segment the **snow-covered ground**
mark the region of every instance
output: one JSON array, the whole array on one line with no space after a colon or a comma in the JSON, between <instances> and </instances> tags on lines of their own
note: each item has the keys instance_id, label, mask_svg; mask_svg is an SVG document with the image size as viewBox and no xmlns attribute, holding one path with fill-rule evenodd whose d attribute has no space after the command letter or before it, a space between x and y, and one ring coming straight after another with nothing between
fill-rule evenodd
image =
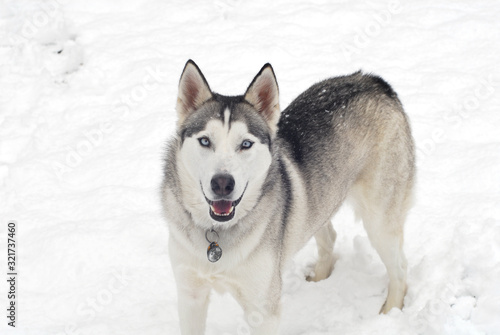
<instances>
[{"instance_id":1,"label":"snow-covered ground","mask_svg":"<svg viewBox=\"0 0 500 335\"><path fill-rule=\"evenodd\" d=\"M384 267L347 206L333 220L339 236L335 251L339 258L331 278L315 284L303 280L316 258L313 241L304 248L284 276L282 334L500 334L500 65L500 3L495 0L473 1L290 1L251 1L231 0L201 1L0 0L0 270L0 334L104 334L179 334L175 285L167 254L168 232L160 212L159 191L164 143L174 132L177 83L184 63L191 57L199 64L215 92L240 95L264 63L271 62L277 74L283 107L315 81L360 69L379 74L395 87L410 117L418 150L417 202L407 221L405 249L409 263L409 288L403 312L394 310L388 315L377 314L386 294L387 279ZM248 334L240 309L230 296L214 295L209 309L208 334ZM17 220L17 328L7 327L7 221Z\"/></svg>"}]
</instances>

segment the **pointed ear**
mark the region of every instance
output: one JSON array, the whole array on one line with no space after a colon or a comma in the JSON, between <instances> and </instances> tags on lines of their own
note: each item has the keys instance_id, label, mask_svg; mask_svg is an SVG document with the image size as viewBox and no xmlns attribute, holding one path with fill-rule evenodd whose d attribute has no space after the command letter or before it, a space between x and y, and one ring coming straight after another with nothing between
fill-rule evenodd
<instances>
[{"instance_id":1,"label":"pointed ear","mask_svg":"<svg viewBox=\"0 0 500 335\"><path fill-rule=\"evenodd\" d=\"M246 92L244 97L246 101L253 105L267 122L273 133L276 133L277 129L277 125L280 116L279 95L279 91L274 72L271 65L267 63L263 67L253 80Z\"/></svg>"},{"instance_id":2,"label":"pointed ear","mask_svg":"<svg viewBox=\"0 0 500 335\"><path fill-rule=\"evenodd\" d=\"M199 68L192 60L188 60L185 66L179 82L178 95L176 108L178 115L178 124L180 125L188 115L197 109L205 102L211 98L212 94L209 86Z\"/></svg>"}]
</instances>

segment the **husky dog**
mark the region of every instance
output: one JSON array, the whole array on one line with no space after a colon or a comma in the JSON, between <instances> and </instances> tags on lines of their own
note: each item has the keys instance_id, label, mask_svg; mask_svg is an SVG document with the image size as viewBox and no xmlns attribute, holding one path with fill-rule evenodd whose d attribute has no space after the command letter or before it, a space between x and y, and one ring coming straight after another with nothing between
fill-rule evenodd
<instances>
[{"instance_id":1,"label":"husky dog","mask_svg":"<svg viewBox=\"0 0 500 335\"><path fill-rule=\"evenodd\" d=\"M337 235L330 221L346 198L352 199L356 213L362 220L370 240L386 267L389 278L388 296L380 311L385 314L394 307L401 308L407 288L406 277L407 264L403 251L403 228L406 215L411 205L415 171L414 145L407 117L394 90L379 77L358 72L352 75L327 79L312 86L298 97L281 114L277 82L271 64L265 64L242 96L225 96L213 92L196 64L189 59L180 79L176 109L178 115L177 134L169 143L162 188L162 201L169 228L169 252L178 290L178 307L182 334L204 334L210 291L230 292L241 305L252 334L278 334L282 272L285 263L314 236L317 242L319 259L309 280L318 281L329 277L334 267L333 246Z\"/></svg>"}]
</instances>

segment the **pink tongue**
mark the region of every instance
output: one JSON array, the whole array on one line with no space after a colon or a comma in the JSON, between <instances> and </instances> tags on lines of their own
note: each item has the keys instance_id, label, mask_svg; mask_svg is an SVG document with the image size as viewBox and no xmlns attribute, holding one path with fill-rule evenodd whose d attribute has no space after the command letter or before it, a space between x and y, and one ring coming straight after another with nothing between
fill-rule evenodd
<instances>
[{"instance_id":1,"label":"pink tongue","mask_svg":"<svg viewBox=\"0 0 500 335\"><path fill-rule=\"evenodd\" d=\"M214 201L212 204L215 213L218 214L228 214L232 206L232 202L230 201L226 201L223 200L219 201Z\"/></svg>"}]
</instances>

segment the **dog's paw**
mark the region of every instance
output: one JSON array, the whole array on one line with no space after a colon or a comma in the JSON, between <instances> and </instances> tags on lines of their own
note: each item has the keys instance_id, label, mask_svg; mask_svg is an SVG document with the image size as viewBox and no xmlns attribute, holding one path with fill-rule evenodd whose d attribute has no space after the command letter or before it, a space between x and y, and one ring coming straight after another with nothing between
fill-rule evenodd
<instances>
[{"instance_id":1,"label":"dog's paw","mask_svg":"<svg viewBox=\"0 0 500 335\"><path fill-rule=\"evenodd\" d=\"M382 305L380 310L379 313L380 314L387 314L388 312L388 310L386 310L387 301L385 301L383 305Z\"/></svg>"},{"instance_id":2,"label":"dog's paw","mask_svg":"<svg viewBox=\"0 0 500 335\"><path fill-rule=\"evenodd\" d=\"M315 280L315 276L316 277L314 273L310 273L312 274L306 276L306 281L311 282L315 282L318 280Z\"/></svg>"},{"instance_id":3,"label":"dog's paw","mask_svg":"<svg viewBox=\"0 0 500 335\"><path fill-rule=\"evenodd\" d=\"M319 269L317 265L315 269L310 275L306 276L306 280L310 282L317 282L328 278L331 274L333 270L333 264L329 265L331 266L322 266Z\"/></svg>"},{"instance_id":4,"label":"dog's paw","mask_svg":"<svg viewBox=\"0 0 500 335\"><path fill-rule=\"evenodd\" d=\"M392 304L388 304L387 299L382 306L379 312L379 314L387 314L394 308L396 308L402 310L403 308L403 304L397 305Z\"/></svg>"},{"instance_id":5,"label":"dog's paw","mask_svg":"<svg viewBox=\"0 0 500 335\"><path fill-rule=\"evenodd\" d=\"M306 280L310 282L317 282L326 279L330 276L333 271L335 263L337 259L333 254L328 256L323 259L318 260L314 267L314 271L312 271L307 277L306 275Z\"/></svg>"},{"instance_id":6,"label":"dog's paw","mask_svg":"<svg viewBox=\"0 0 500 335\"><path fill-rule=\"evenodd\" d=\"M317 282L323 279L324 279L326 278L321 278L317 277L313 272L313 274L306 276L306 281L311 282Z\"/></svg>"}]
</instances>

